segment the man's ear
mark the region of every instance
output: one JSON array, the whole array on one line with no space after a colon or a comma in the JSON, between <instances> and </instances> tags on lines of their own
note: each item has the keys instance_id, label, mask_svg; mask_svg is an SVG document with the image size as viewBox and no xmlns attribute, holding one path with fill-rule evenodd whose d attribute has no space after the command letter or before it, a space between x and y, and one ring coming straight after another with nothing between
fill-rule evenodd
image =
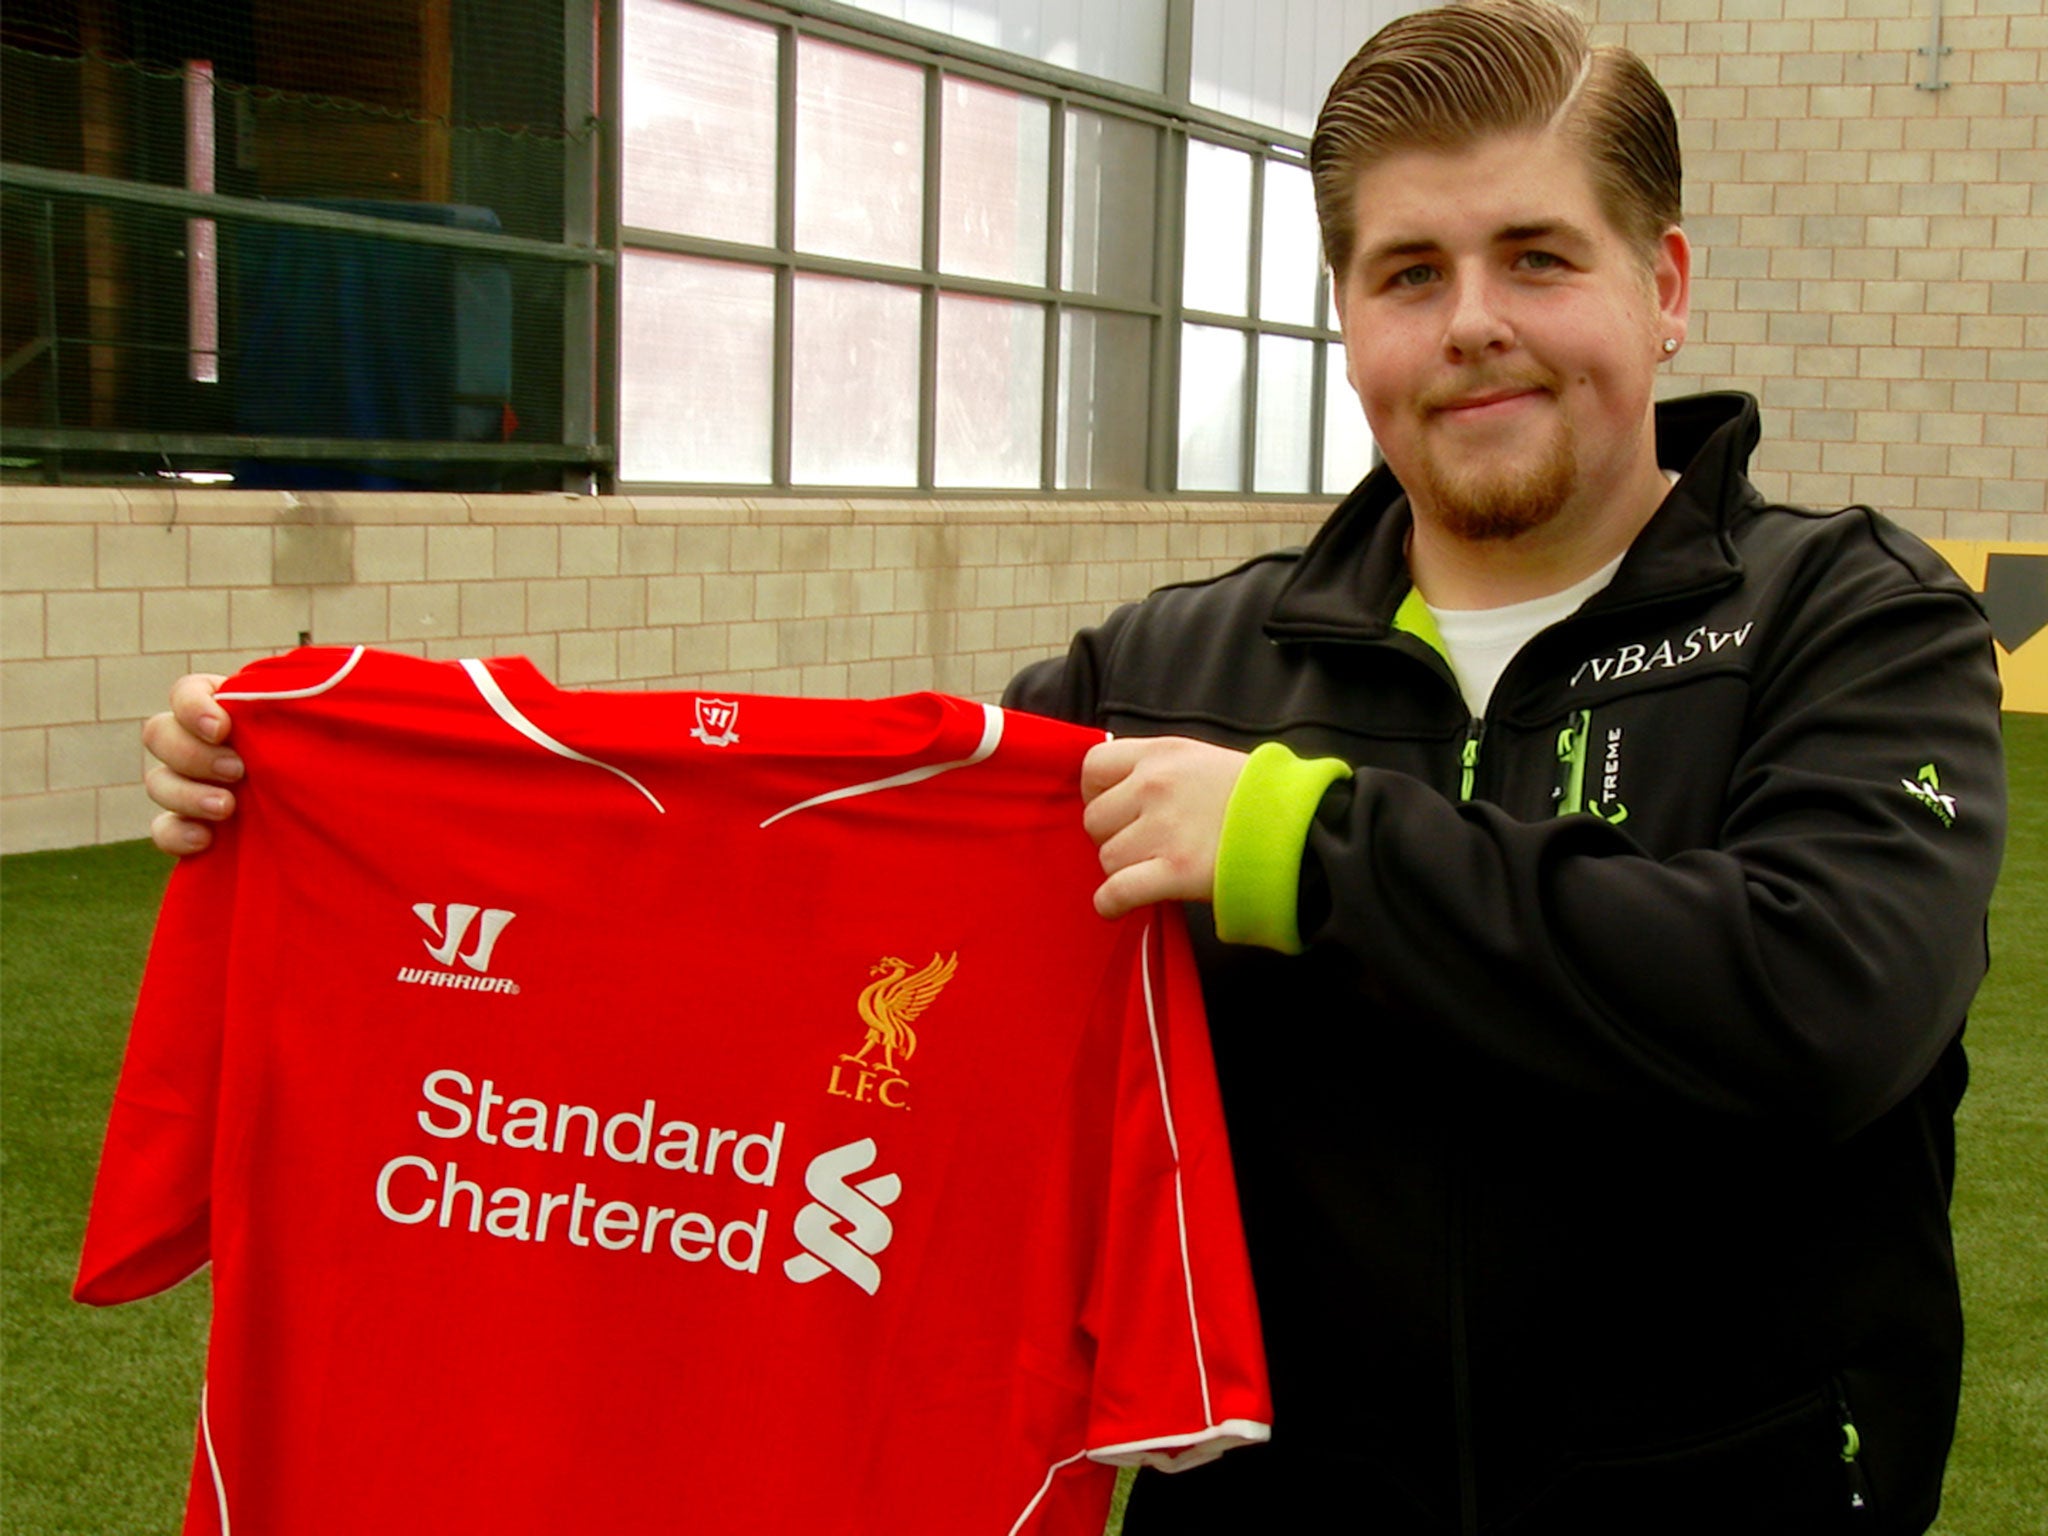
<instances>
[{"instance_id":1,"label":"man's ear","mask_svg":"<svg viewBox=\"0 0 2048 1536\"><path fill-rule=\"evenodd\" d=\"M1660 334L1682 344L1687 336L1689 320L1691 261L1690 242L1682 229L1673 225L1659 237L1653 268L1653 278L1660 318Z\"/></svg>"}]
</instances>

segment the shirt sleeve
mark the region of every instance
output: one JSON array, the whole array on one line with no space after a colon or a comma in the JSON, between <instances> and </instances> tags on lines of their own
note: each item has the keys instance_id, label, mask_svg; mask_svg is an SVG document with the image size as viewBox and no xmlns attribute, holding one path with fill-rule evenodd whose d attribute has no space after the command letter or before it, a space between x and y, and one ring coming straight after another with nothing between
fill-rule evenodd
<instances>
[{"instance_id":1,"label":"shirt sleeve","mask_svg":"<svg viewBox=\"0 0 2048 1536\"><path fill-rule=\"evenodd\" d=\"M1089 1308L1089 1328L1099 1342L1086 1454L1097 1462L1179 1469L1209 1461L1229 1448L1268 1439L1271 1411L1257 1310L1239 1217L1232 1166L1192 958L1178 907L1158 907L1144 913L1141 963L1133 969L1119 1084L1109 1227Z\"/></svg>"},{"instance_id":2,"label":"shirt sleeve","mask_svg":"<svg viewBox=\"0 0 2048 1536\"><path fill-rule=\"evenodd\" d=\"M224 1012L224 938L231 926L236 887L238 831L232 823L223 827L213 850L182 862L172 875L158 920L110 1116L73 1295L77 1301L105 1305L140 1299L176 1285L210 1258L211 1179Z\"/></svg>"}]
</instances>

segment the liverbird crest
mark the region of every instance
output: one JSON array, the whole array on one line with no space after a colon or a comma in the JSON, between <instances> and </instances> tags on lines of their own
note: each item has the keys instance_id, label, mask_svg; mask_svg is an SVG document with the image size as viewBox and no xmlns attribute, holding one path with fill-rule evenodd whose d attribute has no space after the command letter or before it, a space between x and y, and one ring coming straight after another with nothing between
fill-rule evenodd
<instances>
[{"instance_id":1,"label":"liverbird crest","mask_svg":"<svg viewBox=\"0 0 2048 1536\"><path fill-rule=\"evenodd\" d=\"M957 953L946 957L935 954L929 962L914 972L909 961L886 955L869 969L874 979L862 990L856 1007L869 1033L858 1051L841 1057L892 1075L900 1072L896 1058L909 1059L916 1051L917 1037L911 1023L925 1012L954 975L958 961ZM870 1053L879 1045L883 1056L879 1063L870 1061Z\"/></svg>"}]
</instances>

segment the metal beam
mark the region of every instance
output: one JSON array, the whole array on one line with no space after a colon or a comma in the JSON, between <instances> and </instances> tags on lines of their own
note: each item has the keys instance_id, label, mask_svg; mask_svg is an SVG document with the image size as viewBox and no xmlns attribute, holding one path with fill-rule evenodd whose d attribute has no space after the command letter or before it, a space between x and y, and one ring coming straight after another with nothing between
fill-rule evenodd
<instances>
[{"instance_id":1,"label":"metal beam","mask_svg":"<svg viewBox=\"0 0 2048 1536\"><path fill-rule=\"evenodd\" d=\"M1185 203L1187 136L1177 130L1160 135L1155 216L1157 223L1153 298L1162 305L1160 318L1154 322L1146 485L1155 495L1178 492L1178 440L1184 243L1186 230Z\"/></svg>"},{"instance_id":2,"label":"metal beam","mask_svg":"<svg viewBox=\"0 0 2048 1536\"><path fill-rule=\"evenodd\" d=\"M134 453L281 460L357 460L480 463L611 465L615 456L613 448L596 444L475 443L381 439L348 439L5 426L0 428L0 448L11 451Z\"/></svg>"},{"instance_id":3,"label":"metal beam","mask_svg":"<svg viewBox=\"0 0 2048 1536\"><path fill-rule=\"evenodd\" d=\"M622 0L599 0L598 23L596 146L598 182L595 201L596 241L603 259L597 274L594 331L588 341L595 359L593 405L595 437L612 446L598 488L608 492L617 490L616 470L622 435L621 401L623 284L620 255L622 245L624 48Z\"/></svg>"},{"instance_id":4,"label":"metal beam","mask_svg":"<svg viewBox=\"0 0 2048 1536\"><path fill-rule=\"evenodd\" d=\"M943 73L936 65L928 65L923 74L924 106L924 150L922 176L921 262L926 272L937 274L941 263L944 148ZM922 489L931 490L937 486L939 295L935 284L926 284L920 296L920 325L918 361L917 452L916 484Z\"/></svg>"},{"instance_id":5,"label":"metal beam","mask_svg":"<svg viewBox=\"0 0 2048 1536\"><path fill-rule=\"evenodd\" d=\"M602 21L587 0L561 0L564 60L563 124L570 148L563 161L563 233L567 242L600 246L601 199L605 194L603 130L598 118L601 63L586 72L572 61L596 59L598 49L616 29L615 5ZM605 334L599 268L564 274L560 419L563 440L615 440L611 432L598 430L599 400L617 374L616 360L599 356L599 338ZM598 490L585 477L564 475L564 491ZM591 128L578 139L578 129Z\"/></svg>"},{"instance_id":6,"label":"metal beam","mask_svg":"<svg viewBox=\"0 0 2048 1536\"><path fill-rule=\"evenodd\" d=\"M190 217L229 218L365 236L386 241L445 247L487 254L524 257L572 265L611 265L617 259L612 252L533 239L340 212L293 203L221 194L199 194L181 188L0 161L0 188L146 207Z\"/></svg>"}]
</instances>

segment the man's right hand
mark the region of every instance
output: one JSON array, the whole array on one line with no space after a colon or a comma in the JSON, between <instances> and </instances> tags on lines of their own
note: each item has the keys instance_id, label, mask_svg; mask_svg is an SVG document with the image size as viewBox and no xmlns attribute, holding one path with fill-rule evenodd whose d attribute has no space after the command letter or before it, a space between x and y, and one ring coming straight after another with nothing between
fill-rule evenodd
<instances>
[{"instance_id":1,"label":"man's right hand","mask_svg":"<svg viewBox=\"0 0 2048 1536\"><path fill-rule=\"evenodd\" d=\"M171 710L150 717L143 725L143 744L158 761L144 775L149 798L163 809L152 822L152 838L158 849L176 856L202 851L214 839L210 824L223 821L234 813L234 796L224 787L241 779L244 769L241 758L225 745L232 723L213 695L225 678L219 674L189 674L175 682L170 694Z\"/></svg>"}]
</instances>

